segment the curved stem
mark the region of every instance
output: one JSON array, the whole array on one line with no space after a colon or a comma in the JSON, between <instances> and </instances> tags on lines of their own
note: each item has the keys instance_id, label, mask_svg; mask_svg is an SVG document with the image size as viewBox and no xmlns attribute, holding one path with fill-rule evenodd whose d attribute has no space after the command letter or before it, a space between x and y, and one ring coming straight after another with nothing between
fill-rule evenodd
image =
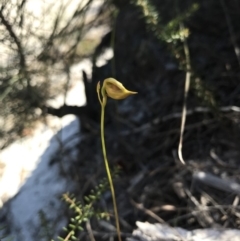
<instances>
[{"instance_id":1,"label":"curved stem","mask_svg":"<svg viewBox=\"0 0 240 241\"><path fill-rule=\"evenodd\" d=\"M100 96L100 80L97 84L96 91L97 91L98 99L102 107L103 104Z\"/></svg>"},{"instance_id":2,"label":"curved stem","mask_svg":"<svg viewBox=\"0 0 240 241\"><path fill-rule=\"evenodd\" d=\"M102 98L103 100L101 106L101 136L102 148L104 160L106 170L109 182L112 195L113 204L115 216L116 225L118 238L119 241L123 241L121 239L121 234L119 222L119 218L117 208L115 193L113 183L109 166L107 158L105 143L104 134L104 121L105 107L106 99L104 99L105 98L107 98L106 96Z\"/></svg>"}]
</instances>

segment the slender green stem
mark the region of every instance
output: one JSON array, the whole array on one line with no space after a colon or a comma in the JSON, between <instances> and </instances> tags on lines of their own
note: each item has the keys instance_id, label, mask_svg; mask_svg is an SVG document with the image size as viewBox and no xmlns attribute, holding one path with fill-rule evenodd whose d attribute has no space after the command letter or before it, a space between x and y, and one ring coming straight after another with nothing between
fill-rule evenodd
<instances>
[{"instance_id":1,"label":"slender green stem","mask_svg":"<svg viewBox=\"0 0 240 241\"><path fill-rule=\"evenodd\" d=\"M104 96L102 101L101 108L101 136L102 148L104 160L106 170L109 182L112 195L113 204L115 216L116 226L117 230L118 240L121 241L121 234L119 222L119 218L117 208L115 193L113 183L109 166L107 158L105 143L104 134L104 119L105 109L106 99L103 99L108 97Z\"/></svg>"}]
</instances>

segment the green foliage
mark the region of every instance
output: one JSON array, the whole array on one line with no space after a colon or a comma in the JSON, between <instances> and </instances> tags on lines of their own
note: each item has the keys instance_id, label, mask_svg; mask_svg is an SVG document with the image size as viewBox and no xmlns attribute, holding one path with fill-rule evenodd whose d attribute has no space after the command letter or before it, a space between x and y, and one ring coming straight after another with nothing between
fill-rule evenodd
<instances>
[{"instance_id":1,"label":"green foliage","mask_svg":"<svg viewBox=\"0 0 240 241\"><path fill-rule=\"evenodd\" d=\"M147 0L133 0L132 3L137 6L141 8L143 16L147 25L150 30L156 33L157 31L158 33L158 27L160 23L160 19L159 14L154 6Z\"/></svg>"},{"instance_id":2,"label":"green foliage","mask_svg":"<svg viewBox=\"0 0 240 241\"><path fill-rule=\"evenodd\" d=\"M184 55L183 47L182 43L184 38L188 38L191 33L188 28L180 27L185 21L189 20L193 15L199 8L199 3L194 3L186 10L180 13L178 10L177 6L175 6L176 12L176 16L170 20L165 24L163 24L160 18L160 14L157 10L155 6L148 0L132 0L132 4L140 8L147 27L160 41L162 41L168 45L172 55L177 59L179 64L179 68L187 71L186 64L186 59ZM191 71L194 77L194 81L192 82L191 87L195 94L200 100L203 103L209 107L216 108L217 106L216 101L212 92L208 87L198 75L192 68ZM175 5L178 3L175 0Z\"/></svg>"},{"instance_id":3,"label":"green foliage","mask_svg":"<svg viewBox=\"0 0 240 241\"><path fill-rule=\"evenodd\" d=\"M102 195L109 187L109 185L107 179L103 179L100 184L90 191L90 194L85 196L84 199L84 205L82 202L78 201L74 194L71 194L67 193L63 194L63 200L68 204L70 209L73 210L74 215L73 216L70 221L70 222L67 227L63 228L66 233L67 233L65 237L66 238L58 237L58 240L63 241L72 241L77 239L75 235L78 231L82 231L84 229L83 224L90 220L91 218L104 219L109 219L109 215L108 213L99 211L94 208L94 204L100 199ZM117 171L115 171L114 173L115 177L117 175Z\"/></svg>"},{"instance_id":4,"label":"green foliage","mask_svg":"<svg viewBox=\"0 0 240 241\"><path fill-rule=\"evenodd\" d=\"M184 29L179 28L180 24L182 23L193 15L194 12L198 10L199 7L198 4L193 4L188 10L180 14L166 24L167 25L163 27L163 29L159 35L162 40L167 42L170 43L174 43L178 40L183 41L183 39L189 36L189 30L186 28L182 28Z\"/></svg>"},{"instance_id":5,"label":"green foliage","mask_svg":"<svg viewBox=\"0 0 240 241\"><path fill-rule=\"evenodd\" d=\"M199 7L199 5L195 3L191 5L191 7L184 12L180 14L179 14L174 18L170 20L167 24L162 24L162 22L160 18L160 14L152 3L148 0L134 0L131 2L142 10L142 14L148 29L153 32L158 39L168 43L176 43L177 39L182 41L185 36L186 38L189 34L188 29L183 29L182 31L179 27L180 24L184 21L191 17L195 11L197 11Z\"/></svg>"}]
</instances>

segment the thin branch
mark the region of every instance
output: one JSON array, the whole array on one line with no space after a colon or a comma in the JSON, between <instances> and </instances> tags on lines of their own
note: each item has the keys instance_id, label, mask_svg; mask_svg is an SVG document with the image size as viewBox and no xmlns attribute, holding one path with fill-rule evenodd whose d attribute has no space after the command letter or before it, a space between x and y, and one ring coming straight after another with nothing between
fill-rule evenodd
<instances>
[{"instance_id":1,"label":"thin branch","mask_svg":"<svg viewBox=\"0 0 240 241\"><path fill-rule=\"evenodd\" d=\"M93 230L92 230L90 222L88 221L86 224L86 228L88 232L90 240L92 241L96 241L94 237Z\"/></svg>"},{"instance_id":2,"label":"thin branch","mask_svg":"<svg viewBox=\"0 0 240 241\"><path fill-rule=\"evenodd\" d=\"M20 60L20 64L21 68L26 69L26 64L25 57L23 53L23 49L21 43L19 39L15 33L11 25L4 16L3 14L3 10L1 8L0 11L0 18L3 25L4 25L8 32L11 37L15 43L18 49L18 52Z\"/></svg>"},{"instance_id":3,"label":"thin branch","mask_svg":"<svg viewBox=\"0 0 240 241\"><path fill-rule=\"evenodd\" d=\"M132 198L130 201L137 209L141 210L148 215L159 222L161 224L167 225L165 226L170 229L171 229L172 233L178 237L178 240L184 241L186 240L179 231L175 229L170 226L161 218L153 212L150 210L144 207L145 206L141 203L136 203Z\"/></svg>"},{"instance_id":4,"label":"thin branch","mask_svg":"<svg viewBox=\"0 0 240 241\"><path fill-rule=\"evenodd\" d=\"M201 171L197 171L197 172L193 174L193 179L194 179L202 183L217 189L223 191L231 193L240 194L240 185L236 182L235 181L230 179L226 180L219 177L210 173L208 173Z\"/></svg>"},{"instance_id":5,"label":"thin branch","mask_svg":"<svg viewBox=\"0 0 240 241\"><path fill-rule=\"evenodd\" d=\"M143 211L143 212L151 217L160 223L164 224L166 223L162 218L157 215L152 211L144 207L145 206L141 203L137 203L132 199L129 201L138 209Z\"/></svg>"}]
</instances>

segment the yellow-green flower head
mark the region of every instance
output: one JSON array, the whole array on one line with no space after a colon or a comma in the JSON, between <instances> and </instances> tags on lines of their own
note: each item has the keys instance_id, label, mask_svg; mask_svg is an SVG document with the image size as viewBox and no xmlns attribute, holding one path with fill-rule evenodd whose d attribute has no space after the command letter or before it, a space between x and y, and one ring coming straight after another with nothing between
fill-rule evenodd
<instances>
[{"instance_id":1,"label":"yellow-green flower head","mask_svg":"<svg viewBox=\"0 0 240 241\"><path fill-rule=\"evenodd\" d=\"M124 99L131 95L137 94L137 92L130 91L125 88L120 82L113 78L108 78L104 80L102 89L103 93L105 91L107 95L108 96L113 99L120 100L120 99Z\"/></svg>"}]
</instances>

